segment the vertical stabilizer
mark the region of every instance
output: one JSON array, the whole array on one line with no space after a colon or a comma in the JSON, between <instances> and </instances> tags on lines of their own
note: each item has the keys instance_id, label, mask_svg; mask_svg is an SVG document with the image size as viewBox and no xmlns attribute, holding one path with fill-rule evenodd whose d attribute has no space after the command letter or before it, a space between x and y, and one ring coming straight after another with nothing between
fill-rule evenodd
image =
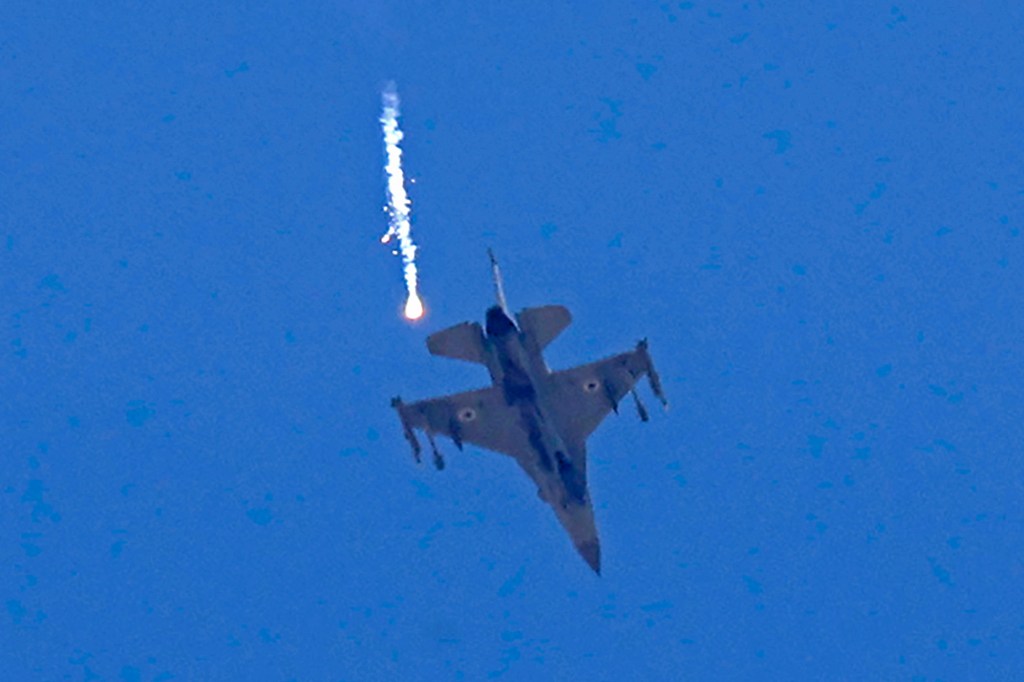
<instances>
[{"instance_id":1,"label":"vertical stabilizer","mask_svg":"<svg viewBox=\"0 0 1024 682\"><path fill-rule=\"evenodd\" d=\"M492 250L488 247L488 255L490 260L492 271L492 276L494 284L497 301L502 310L509 319L513 319L508 308L503 288L503 284L499 267Z\"/></svg>"}]
</instances>

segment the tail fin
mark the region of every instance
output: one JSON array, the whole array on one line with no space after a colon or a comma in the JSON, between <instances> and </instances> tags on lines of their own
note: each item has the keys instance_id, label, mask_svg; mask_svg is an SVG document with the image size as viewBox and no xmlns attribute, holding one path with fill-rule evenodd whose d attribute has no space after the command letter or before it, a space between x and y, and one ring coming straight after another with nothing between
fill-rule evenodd
<instances>
[{"instance_id":1,"label":"tail fin","mask_svg":"<svg viewBox=\"0 0 1024 682\"><path fill-rule=\"evenodd\" d=\"M502 310L509 319L513 319L508 307L504 292L500 270L496 259L492 250L488 247L488 255L490 260L492 271L492 278L494 283L497 301Z\"/></svg>"}]
</instances>

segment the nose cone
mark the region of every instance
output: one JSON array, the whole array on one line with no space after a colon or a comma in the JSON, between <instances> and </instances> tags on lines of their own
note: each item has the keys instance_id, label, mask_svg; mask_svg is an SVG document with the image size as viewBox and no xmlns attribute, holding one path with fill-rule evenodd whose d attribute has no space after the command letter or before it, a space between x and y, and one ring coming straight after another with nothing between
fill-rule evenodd
<instances>
[{"instance_id":1,"label":"nose cone","mask_svg":"<svg viewBox=\"0 0 1024 682\"><path fill-rule=\"evenodd\" d=\"M599 541L596 539L592 541L577 544L576 548L579 553L596 574L600 575L600 548Z\"/></svg>"},{"instance_id":2,"label":"nose cone","mask_svg":"<svg viewBox=\"0 0 1024 682\"><path fill-rule=\"evenodd\" d=\"M578 553L595 572L600 576L600 545L592 508L588 499L584 504L570 503L564 506L560 504L552 505L561 523L569 535Z\"/></svg>"}]
</instances>

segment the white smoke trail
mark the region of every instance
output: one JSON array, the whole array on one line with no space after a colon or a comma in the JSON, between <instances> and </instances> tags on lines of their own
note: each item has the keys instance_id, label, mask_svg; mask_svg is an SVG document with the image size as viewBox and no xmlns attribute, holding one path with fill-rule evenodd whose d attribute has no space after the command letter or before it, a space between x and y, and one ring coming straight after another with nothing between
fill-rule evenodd
<instances>
[{"instance_id":1,"label":"white smoke trail","mask_svg":"<svg viewBox=\"0 0 1024 682\"><path fill-rule=\"evenodd\" d=\"M401 165L402 150L399 145L404 136L398 126L399 110L399 98L394 84L389 84L382 93L383 112L380 120L383 130L386 154L386 164L389 225L388 231L381 239L382 243L388 243L393 237L397 238L399 250L402 258L404 275L408 296L405 307L405 316L409 319L418 319L423 315L424 309L418 294L418 276L415 258L417 247L411 239L410 208L410 201L405 189L404 174Z\"/></svg>"}]
</instances>

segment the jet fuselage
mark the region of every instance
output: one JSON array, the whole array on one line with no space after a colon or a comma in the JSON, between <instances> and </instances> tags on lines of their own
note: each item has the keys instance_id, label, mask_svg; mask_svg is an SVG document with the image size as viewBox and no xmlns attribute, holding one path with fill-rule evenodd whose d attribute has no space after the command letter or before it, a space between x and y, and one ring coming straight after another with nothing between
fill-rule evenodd
<instances>
[{"instance_id":1,"label":"jet fuselage","mask_svg":"<svg viewBox=\"0 0 1024 682\"><path fill-rule=\"evenodd\" d=\"M554 423L549 419L543 377L550 372L536 345L526 343L527 339L500 306L493 306L486 313L486 338L492 353L492 361L489 366L493 383L502 389L507 404L518 409L523 427L535 452L535 462L520 462L537 484L541 497L558 509L566 510L571 505L586 504L588 495L584 475L573 466L565 444Z\"/></svg>"},{"instance_id":2,"label":"jet fuselage","mask_svg":"<svg viewBox=\"0 0 1024 682\"><path fill-rule=\"evenodd\" d=\"M489 251L496 301L487 311L483 329L478 322L464 322L431 334L426 341L430 354L476 363L487 367L493 386L405 404L398 396L392 400L417 462L422 451L413 431L418 428L427 434L437 469L444 468L444 460L434 441L434 434L448 435L461 451L464 442L511 456L536 485L541 498L551 507L581 556L595 572L601 573L600 546L587 484L587 437L628 393L633 396L641 420L647 421L648 415L632 387L645 373L656 396L668 407L644 339L633 350L553 373L543 359L542 350L571 323L571 314L564 306L554 305L526 308L513 316L508 309L497 261Z\"/></svg>"}]
</instances>

